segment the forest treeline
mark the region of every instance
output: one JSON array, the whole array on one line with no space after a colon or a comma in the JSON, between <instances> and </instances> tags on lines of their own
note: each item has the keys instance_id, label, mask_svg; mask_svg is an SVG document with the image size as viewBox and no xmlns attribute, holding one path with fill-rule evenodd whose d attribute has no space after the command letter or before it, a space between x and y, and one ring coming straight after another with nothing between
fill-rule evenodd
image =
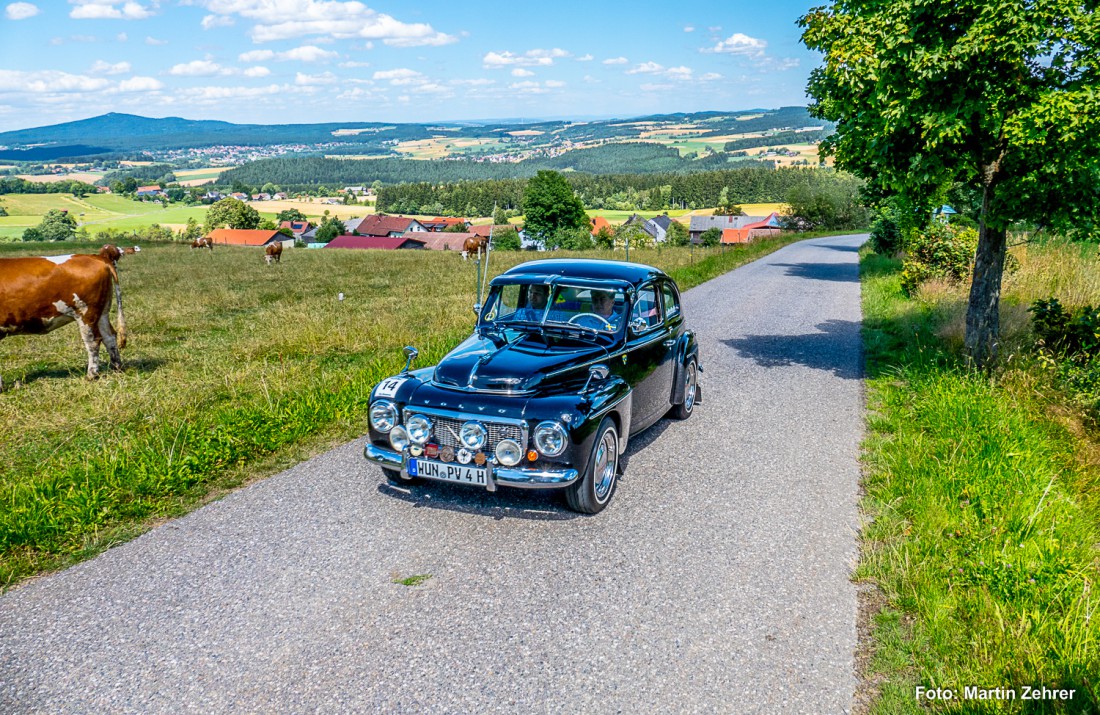
<instances>
[{"instance_id":1,"label":"forest treeline","mask_svg":"<svg viewBox=\"0 0 1100 715\"><path fill-rule=\"evenodd\" d=\"M836 183L836 173L825 170L786 168L750 168L683 174L672 173L597 175L570 173L563 174L587 209L651 210L684 209L719 206L732 206L743 203L784 202L796 187L817 188ZM385 212L465 216L492 215L494 209L517 210L522 209L527 178L437 183L425 182L384 185L378 190L377 209Z\"/></svg>"},{"instance_id":2,"label":"forest treeline","mask_svg":"<svg viewBox=\"0 0 1100 715\"><path fill-rule=\"evenodd\" d=\"M247 185L277 184L285 189L321 185L368 185L376 181L391 184L426 181L434 184L451 182L532 177L540 170L572 171L599 174L644 173L691 173L747 165L745 161L731 161L727 155L719 153L699 159L681 156L677 150L662 145L649 143L613 144L572 151L553 157L537 157L518 162L481 162L462 160L411 161L407 159L387 159L352 160L309 157L276 158L252 162L223 173L218 183L240 182Z\"/></svg>"}]
</instances>

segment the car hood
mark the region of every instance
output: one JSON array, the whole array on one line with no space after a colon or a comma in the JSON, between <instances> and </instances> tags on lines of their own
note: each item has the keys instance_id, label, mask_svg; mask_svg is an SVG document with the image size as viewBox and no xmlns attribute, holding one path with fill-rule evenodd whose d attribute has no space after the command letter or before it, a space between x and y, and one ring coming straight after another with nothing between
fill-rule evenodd
<instances>
[{"instance_id":1,"label":"car hood","mask_svg":"<svg viewBox=\"0 0 1100 715\"><path fill-rule=\"evenodd\" d=\"M435 368L433 380L438 386L466 389L528 393L586 379L589 364L607 358L608 350L591 342L564 340L548 340L536 334L527 334L509 342L494 341L488 337L472 336L451 351Z\"/></svg>"}]
</instances>

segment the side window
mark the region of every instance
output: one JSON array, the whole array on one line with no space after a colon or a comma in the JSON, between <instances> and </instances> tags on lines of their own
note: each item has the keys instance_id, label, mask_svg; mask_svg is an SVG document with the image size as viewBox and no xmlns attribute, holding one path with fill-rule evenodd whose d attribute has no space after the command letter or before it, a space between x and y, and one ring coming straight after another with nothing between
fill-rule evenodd
<instances>
[{"instance_id":1,"label":"side window","mask_svg":"<svg viewBox=\"0 0 1100 715\"><path fill-rule=\"evenodd\" d=\"M680 306L678 296L671 284L666 282L662 284L661 288L664 303L665 313L668 318L674 317L680 314Z\"/></svg>"},{"instance_id":2,"label":"side window","mask_svg":"<svg viewBox=\"0 0 1100 715\"><path fill-rule=\"evenodd\" d=\"M657 326L661 321L659 307L657 300L656 290L653 285L648 285L638 290L632 310L631 317L631 322L639 318L645 321L647 329Z\"/></svg>"}]
</instances>

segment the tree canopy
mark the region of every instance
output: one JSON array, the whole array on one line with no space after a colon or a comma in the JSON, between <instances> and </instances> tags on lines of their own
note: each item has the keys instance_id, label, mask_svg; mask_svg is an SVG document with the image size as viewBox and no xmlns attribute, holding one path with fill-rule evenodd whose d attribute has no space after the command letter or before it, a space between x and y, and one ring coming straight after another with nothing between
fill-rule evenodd
<instances>
[{"instance_id":1,"label":"tree canopy","mask_svg":"<svg viewBox=\"0 0 1100 715\"><path fill-rule=\"evenodd\" d=\"M806 47L824 53L824 65L812 71L807 92L814 98L813 114L837 122L836 133L823 144L825 151L835 153L837 167L857 174L882 193L900 197L912 215L923 221L946 190L958 182L982 194L979 239L967 320L966 346L978 366L987 367L995 360L999 329L999 299L1008 225L1021 219L1071 232L1096 232L1100 215L1100 96L1100 29L1093 0L1031 0L1022 4L984 0L899 0L885 4L840 0L829 6L812 10L800 20Z\"/></svg>"},{"instance_id":2,"label":"tree canopy","mask_svg":"<svg viewBox=\"0 0 1100 715\"><path fill-rule=\"evenodd\" d=\"M588 229L588 218L581 200L575 196L573 189L561 174L553 171L539 171L537 175L529 180L525 191L524 202L525 230L530 237L536 240L545 241L561 230Z\"/></svg>"},{"instance_id":3,"label":"tree canopy","mask_svg":"<svg viewBox=\"0 0 1100 715\"><path fill-rule=\"evenodd\" d=\"M225 226L232 229L255 229L259 226L261 219L259 212L250 206L239 200L232 198L225 198L214 203L209 209L206 216L206 230L208 231Z\"/></svg>"}]
</instances>

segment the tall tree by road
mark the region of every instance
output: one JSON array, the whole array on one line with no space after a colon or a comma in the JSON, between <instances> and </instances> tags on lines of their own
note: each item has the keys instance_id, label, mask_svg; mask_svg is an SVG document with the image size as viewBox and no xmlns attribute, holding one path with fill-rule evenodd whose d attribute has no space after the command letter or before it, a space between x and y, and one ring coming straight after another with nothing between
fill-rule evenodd
<instances>
[{"instance_id":1,"label":"tall tree by road","mask_svg":"<svg viewBox=\"0 0 1100 715\"><path fill-rule=\"evenodd\" d=\"M545 170L539 172L528 181L524 196L525 230L530 237L536 240L546 242L558 231L585 228L589 225L582 201L574 193L572 187L559 172Z\"/></svg>"},{"instance_id":2,"label":"tall tree by road","mask_svg":"<svg viewBox=\"0 0 1100 715\"><path fill-rule=\"evenodd\" d=\"M835 154L838 167L853 172L927 216L940 194L954 182L971 186L982 195L979 236L966 323L966 347L977 366L987 368L995 362L999 335L999 297L1006 250L1006 230L1016 220L1026 220L1068 232L1096 232L1100 220L1100 95L1100 30L1095 0L1031 0L1019 4L989 0L899 0L887 3L840 0L827 7L816 8L800 19L805 46L824 53L824 65L812 71L807 91L816 100L810 110L817 116L837 122L837 131L824 145Z\"/></svg>"}]
</instances>

